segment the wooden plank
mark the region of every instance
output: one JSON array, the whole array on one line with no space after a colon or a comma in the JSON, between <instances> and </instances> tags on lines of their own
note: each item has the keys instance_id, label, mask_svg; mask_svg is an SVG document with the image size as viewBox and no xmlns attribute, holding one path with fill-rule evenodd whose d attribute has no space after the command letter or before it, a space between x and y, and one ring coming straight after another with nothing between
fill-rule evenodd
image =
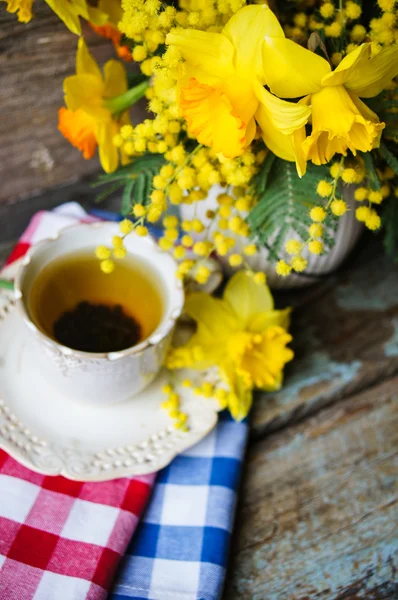
<instances>
[{"instance_id":1,"label":"wooden plank","mask_svg":"<svg viewBox=\"0 0 398 600\"><path fill-rule=\"evenodd\" d=\"M2 244L0 244L0 271L5 261L9 255L14 245L14 241L10 241L10 242Z\"/></svg>"},{"instance_id":2,"label":"wooden plank","mask_svg":"<svg viewBox=\"0 0 398 600\"><path fill-rule=\"evenodd\" d=\"M320 598L335 599L392 599L398 597L397 569L398 559L398 378L394 378L363 393L340 402L307 420L252 444L249 448L236 522L231 564L227 578L224 600L314 600Z\"/></svg>"},{"instance_id":3,"label":"wooden plank","mask_svg":"<svg viewBox=\"0 0 398 600\"><path fill-rule=\"evenodd\" d=\"M260 437L267 432L276 430L307 415L340 398L356 392L398 372L398 267L385 257L380 244L366 238L363 250L358 252L348 266L335 275L309 290L285 296L282 301L296 305L292 318L293 346L296 354L295 359L286 369L285 385L279 393L258 395L255 403L253 417L253 437Z\"/></svg>"},{"instance_id":4,"label":"wooden plank","mask_svg":"<svg viewBox=\"0 0 398 600\"><path fill-rule=\"evenodd\" d=\"M16 16L7 12L4 3L0 3L0 203L34 195L63 183L70 183L94 174L100 169L98 159L84 160L80 152L69 144L57 129L57 111L63 104L63 79L75 72L75 57L78 37L72 34L44 2L34 2L35 18L28 24L18 23ZM111 42L100 37L84 23L84 35L96 59L102 64L110 58L115 58L116 54ZM142 120L142 106L136 114L136 121ZM128 70L136 70L135 66L129 63Z\"/></svg>"}]
</instances>

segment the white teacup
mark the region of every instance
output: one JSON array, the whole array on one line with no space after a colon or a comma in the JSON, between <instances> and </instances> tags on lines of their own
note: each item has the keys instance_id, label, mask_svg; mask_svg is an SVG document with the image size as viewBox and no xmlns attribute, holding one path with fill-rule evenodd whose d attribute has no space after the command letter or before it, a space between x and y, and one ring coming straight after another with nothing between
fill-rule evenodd
<instances>
[{"instance_id":1,"label":"white teacup","mask_svg":"<svg viewBox=\"0 0 398 600\"><path fill-rule=\"evenodd\" d=\"M182 311L184 300L183 284L176 277L177 264L171 256L161 251L150 237L140 237L133 233L124 240L127 251L133 254L135 261L142 261L156 275L162 295L163 312L158 326L148 337L136 345L121 351L106 353L85 352L68 348L46 335L31 318L28 300L33 283L41 270L53 260L74 252L89 250L93 252L98 245L111 245L112 237L119 232L118 224L114 223L77 224L66 228L56 237L44 241L31 248L25 257L15 279L15 290L17 306L29 332L30 343L27 350L33 353L38 366L45 377L61 389L67 395L76 400L93 404L110 404L125 400L138 393L149 384L160 370L171 340L176 321Z\"/></svg>"}]
</instances>

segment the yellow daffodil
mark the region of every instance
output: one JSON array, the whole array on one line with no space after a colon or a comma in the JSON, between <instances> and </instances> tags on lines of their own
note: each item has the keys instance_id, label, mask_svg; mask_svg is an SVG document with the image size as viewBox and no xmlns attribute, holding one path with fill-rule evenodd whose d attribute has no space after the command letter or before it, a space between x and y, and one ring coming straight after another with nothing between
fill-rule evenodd
<instances>
[{"instance_id":1,"label":"yellow daffodil","mask_svg":"<svg viewBox=\"0 0 398 600\"><path fill-rule=\"evenodd\" d=\"M89 21L96 25L100 25L106 22L107 16L105 12L88 4L86 0L45 0L50 7L65 24L69 30L76 34L81 35L81 30L80 17ZM7 4L7 12L18 13L18 20L25 23L29 22L33 17L32 10L33 0L4 0Z\"/></svg>"},{"instance_id":2,"label":"yellow daffodil","mask_svg":"<svg viewBox=\"0 0 398 600\"><path fill-rule=\"evenodd\" d=\"M262 66L261 52L264 36L284 36L283 31L273 12L265 5L251 5L244 7L235 13L220 33L207 32L190 29L177 29L168 34L165 42L180 52L184 61L184 73L179 82L179 93L180 105L190 133L201 143L230 158L240 155L253 139L256 132L256 120L260 125L265 143L280 157L295 161L295 147L304 137L304 125L311 114L308 107L279 99L264 88L266 82Z\"/></svg>"},{"instance_id":3,"label":"yellow daffodil","mask_svg":"<svg viewBox=\"0 0 398 600\"><path fill-rule=\"evenodd\" d=\"M194 293L187 298L185 309L186 313L197 322L197 330L188 343L171 351L167 365L171 368L186 366L201 369L218 366L221 377L229 387L228 405L234 418L240 420L246 416L250 408L253 388L271 391L281 388L284 364L293 358L293 352L285 346L293 339L287 332L290 309L279 311L274 309L274 304L269 288L264 284L256 283L248 273L241 271L233 276L227 285L222 299L218 299L204 293Z\"/></svg>"},{"instance_id":4,"label":"yellow daffodil","mask_svg":"<svg viewBox=\"0 0 398 600\"><path fill-rule=\"evenodd\" d=\"M398 72L398 46L389 47L372 56L372 47L370 43L362 44L345 57L333 72L329 64L325 59L287 39L267 36L263 48L263 61L266 80L272 92L284 98L294 98L305 96L299 103L312 106L312 133L300 144L305 160L310 160L317 165L327 163L337 152L346 155L348 149L355 155L357 151L367 152L379 146L381 134L384 124L380 122L378 117L360 98L369 98L377 95L387 86Z\"/></svg>"},{"instance_id":5,"label":"yellow daffodil","mask_svg":"<svg viewBox=\"0 0 398 600\"><path fill-rule=\"evenodd\" d=\"M112 141L114 136L119 133L121 125L129 123L128 113L124 111L120 116L115 116L111 101L127 91L127 80L124 65L112 59L105 64L103 76L99 67L88 50L83 38L79 38L76 66L76 74L65 79L64 84L65 101L67 108L61 108L59 112L59 129L69 141L83 152L84 158L91 158L98 144L101 164L106 172L112 172L117 168L119 160L118 151Z\"/></svg>"}]
</instances>

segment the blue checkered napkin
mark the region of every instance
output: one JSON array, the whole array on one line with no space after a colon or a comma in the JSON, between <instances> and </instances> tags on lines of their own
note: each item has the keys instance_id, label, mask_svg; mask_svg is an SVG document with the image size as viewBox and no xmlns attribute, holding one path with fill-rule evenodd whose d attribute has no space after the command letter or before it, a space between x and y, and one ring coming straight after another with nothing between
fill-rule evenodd
<instances>
[{"instance_id":1,"label":"blue checkered napkin","mask_svg":"<svg viewBox=\"0 0 398 600\"><path fill-rule=\"evenodd\" d=\"M241 466L247 438L248 429L247 422L235 423L227 413L223 413L217 426L205 439L173 460L171 464L159 473L148 509L132 540L125 556L110 600L216 600L221 595L232 527Z\"/></svg>"}]
</instances>

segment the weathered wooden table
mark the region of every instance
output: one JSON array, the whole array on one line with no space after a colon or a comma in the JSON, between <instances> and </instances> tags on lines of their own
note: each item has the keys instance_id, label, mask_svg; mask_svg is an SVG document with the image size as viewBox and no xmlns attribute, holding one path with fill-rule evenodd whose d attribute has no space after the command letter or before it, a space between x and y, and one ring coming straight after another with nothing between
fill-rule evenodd
<instances>
[{"instance_id":1,"label":"weathered wooden table","mask_svg":"<svg viewBox=\"0 0 398 600\"><path fill-rule=\"evenodd\" d=\"M285 386L281 392L262 396L257 400L252 420L252 433L245 465L224 600L234 600L387 599L398 597L398 269L382 255L380 246L370 236L356 255L338 274L311 288L284 298L296 307L293 314L296 359L286 371Z\"/></svg>"},{"instance_id":2,"label":"weathered wooden table","mask_svg":"<svg viewBox=\"0 0 398 600\"><path fill-rule=\"evenodd\" d=\"M280 296L277 302L294 306L293 325L295 360L286 371L285 386L281 392L257 398L252 418L251 438L245 463L224 600L394 599L398 597L398 373L398 269L382 255L380 244L369 236L356 254L339 273L308 289ZM0 260L6 256L12 243L0 243Z\"/></svg>"}]
</instances>

